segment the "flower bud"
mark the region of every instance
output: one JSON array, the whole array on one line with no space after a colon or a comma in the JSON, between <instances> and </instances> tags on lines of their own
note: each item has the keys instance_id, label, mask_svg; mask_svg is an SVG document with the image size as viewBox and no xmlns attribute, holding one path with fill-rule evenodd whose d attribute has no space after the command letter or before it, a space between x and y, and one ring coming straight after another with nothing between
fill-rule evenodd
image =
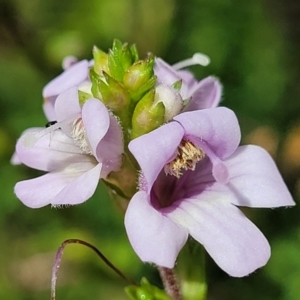
<instances>
[{"instance_id":1,"label":"flower bud","mask_svg":"<svg viewBox=\"0 0 300 300\"><path fill-rule=\"evenodd\" d=\"M141 60L135 63L131 66L128 69L125 73L123 79L124 86L127 88L133 101L139 101L142 97L146 93L153 88L156 82L156 76L154 76L154 56L150 56L145 60Z\"/></svg>"},{"instance_id":2,"label":"flower bud","mask_svg":"<svg viewBox=\"0 0 300 300\"><path fill-rule=\"evenodd\" d=\"M137 51L135 47L129 47L128 43L123 44L118 40L114 40L113 46L111 50L109 51L108 60L109 74L116 80L122 82L124 74L130 66L134 63L138 56L137 55Z\"/></svg>"},{"instance_id":3,"label":"flower bud","mask_svg":"<svg viewBox=\"0 0 300 300\"><path fill-rule=\"evenodd\" d=\"M155 98L155 90L152 90L146 94L137 104L133 113L131 139L133 139L137 137L147 133L157 128L162 125L165 121L165 108L163 102L161 102L154 104Z\"/></svg>"},{"instance_id":4,"label":"flower bud","mask_svg":"<svg viewBox=\"0 0 300 300\"><path fill-rule=\"evenodd\" d=\"M160 85L156 87L155 92L155 97L154 104L157 104L161 102L164 104L165 110L165 121L169 121L175 116L180 113L183 107L183 102L181 97L179 93L169 86L165 85Z\"/></svg>"}]
</instances>

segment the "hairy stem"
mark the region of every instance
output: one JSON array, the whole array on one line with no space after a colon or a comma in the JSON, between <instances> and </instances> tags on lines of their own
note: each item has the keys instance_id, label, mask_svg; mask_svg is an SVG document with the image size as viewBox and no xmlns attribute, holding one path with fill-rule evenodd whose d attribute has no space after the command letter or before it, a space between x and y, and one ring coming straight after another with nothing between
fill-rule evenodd
<instances>
[{"instance_id":1,"label":"hairy stem","mask_svg":"<svg viewBox=\"0 0 300 300\"><path fill-rule=\"evenodd\" d=\"M168 268L158 266L158 270L160 274L166 293L174 300L182 300L182 298L176 276L173 270Z\"/></svg>"}]
</instances>

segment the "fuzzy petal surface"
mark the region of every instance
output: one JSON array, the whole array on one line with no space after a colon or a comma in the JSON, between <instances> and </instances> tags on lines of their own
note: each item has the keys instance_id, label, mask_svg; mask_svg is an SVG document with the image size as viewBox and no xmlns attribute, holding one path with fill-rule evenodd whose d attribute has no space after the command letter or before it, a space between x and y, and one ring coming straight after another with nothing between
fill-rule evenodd
<instances>
[{"instance_id":1,"label":"fuzzy petal surface","mask_svg":"<svg viewBox=\"0 0 300 300\"><path fill-rule=\"evenodd\" d=\"M185 131L185 134L197 138L207 144L217 157L223 159L228 157L234 153L238 146L241 138L241 134L239 124L234 112L227 108L222 107L211 109L207 109L183 113L176 116L174 120L178 121L183 127Z\"/></svg>"},{"instance_id":2,"label":"fuzzy petal surface","mask_svg":"<svg viewBox=\"0 0 300 300\"><path fill-rule=\"evenodd\" d=\"M295 204L272 158L264 149L257 146L249 145L239 147L232 157L231 157L225 162L230 174L230 182L227 186L236 196L231 203L239 206L262 207L270 207L291 206Z\"/></svg>"},{"instance_id":3,"label":"fuzzy petal surface","mask_svg":"<svg viewBox=\"0 0 300 300\"><path fill-rule=\"evenodd\" d=\"M143 172L145 178L149 187L152 186L159 173L165 164L169 162L175 155L176 150L182 139L184 134L184 131L181 125L175 122L171 122L147 134L141 136L131 141L129 145L129 149L132 153L138 162Z\"/></svg>"},{"instance_id":4,"label":"fuzzy petal surface","mask_svg":"<svg viewBox=\"0 0 300 300\"><path fill-rule=\"evenodd\" d=\"M127 209L125 217L125 225L128 237L135 251L144 262L150 262L169 268L173 268L178 254L181 249L186 242L188 235L188 231L174 223L158 211L153 208L148 201L146 192L137 192L131 200Z\"/></svg>"},{"instance_id":5,"label":"fuzzy petal surface","mask_svg":"<svg viewBox=\"0 0 300 300\"><path fill-rule=\"evenodd\" d=\"M69 68L57 77L51 81L44 87L43 92L43 96L44 98L48 98L52 96L56 96L68 89L75 86L79 85L82 82L88 78L89 67L89 63L87 60L83 60L77 63L76 63Z\"/></svg>"},{"instance_id":6,"label":"fuzzy petal surface","mask_svg":"<svg viewBox=\"0 0 300 300\"><path fill-rule=\"evenodd\" d=\"M200 81L195 88L191 91L191 95L190 96L192 97L188 104L184 109L184 111L191 111L210 108L214 108L217 107L221 100L221 97L222 87L220 83L217 78L210 76Z\"/></svg>"},{"instance_id":7,"label":"fuzzy petal surface","mask_svg":"<svg viewBox=\"0 0 300 300\"><path fill-rule=\"evenodd\" d=\"M185 199L178 201L176 209L169 212L168 217L179 225L187 229L192 237L204 246L206 250L219 266L221 268L230 275L236 277L241 277L247 275L266 264L270 256L270 247L267 240L257 227L244 216L240 210L230 203L226 196L218 193L208 192L203 192L200 199Z\"/></svg>"}]
</instances>

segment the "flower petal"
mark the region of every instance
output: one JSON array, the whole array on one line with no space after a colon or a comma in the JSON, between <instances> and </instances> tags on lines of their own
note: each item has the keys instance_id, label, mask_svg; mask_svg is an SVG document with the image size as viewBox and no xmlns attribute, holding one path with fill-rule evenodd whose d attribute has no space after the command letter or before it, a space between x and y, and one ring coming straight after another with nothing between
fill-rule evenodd
<instances>
[{"instance_id":1,"label":"flower petal","mask_svg":"<svg viewBox=\"0 0 300 300\"><path fill-rule=\"evenodd\" d=\"M232 155L237 148L239 144L241 136L239 124L234 112L227 108L222 107L211 109L207 109L187 112L177 115L174 119L182 125L185 131L185 135L197 138L207 144L217 157L223 159Z\"/></svg>"},{"instance_id":2,"label":"flower petal","mask_svg":"<svg viewBox=\"0 0 300 300\"><path fill-rule=\"evenodd\" d=\"M181 78L178 74L176 70L171 67L171 66L161 59L157 57L155 59L154 72L157 77L158 83L169 85L171 85L180 80L181 80Z\"/></svg>"},{"instance_id":3,"label":"flower petal","mask_svg":"<svg viewBox=\"0 0 300 300\"><path fill-rule=\"evenodd\" d=\"M181 141L184 133L183 129L179 124L175 122L171 122L147 134L141 136L131 141L129 145L129 149L135 157L139 164L149 187L151 188L160 171L161 171L165 164L169 162L174 156L177 148Z\"/></svg>"},{"instance_id":4,"label":"flower petal","mask_svg":"<svg viewBox=\"0 0 300 300\"><path fill-rule=\"evenodd\" d=\"M73 65L53 80L51 81L44 87L43 92L43 96L44 98L48 98L52 96L56 96L68 89L72 87L76 86L88 78L88 74L89 70L88 67L89 63L87 60L83 60Z\"/></svg>"},{"instance_id":5,"label":"flower petal","mask_svg":"<svg viewBox=\"0 0 300 300\"><path fill-rule=\"evenodd\" d=\"M141 191L136 193L129 203L125 217L125 226L129 240L134 250L143 261L155 263L155 264L169 268L173 268L178 254L181 249L187 240L188 234L186 230L175 224L158 211L153 208L148 201L146 192Z\"/></svg>"},{"instance_id":6,"label":"flower petal","mask_svg":"<svg viewBox=\"0 0 300 300\"><path fill-rule=\"evenodd\" d=\"M229 170L230 180L228 187L236 196L231 202L234 204L241 206L260 207L275 207L295 205L291 195L288 190L273 160L265 150L257 146L250 145L248 146L242 146L238 148L234 155L224 162Z\"/></svg>"},{"instance_id":7,"label":"flower petal","mask_svg":"<svg viewBox=\"0 0 300 300\"><path fill-rule=\"evenodd\" d=\"M76 178L63 188L62 190L51 202L52 205L75 205L84 202L90 198L94 194L99 182L102 164L97 164L96 166L89 170L83 173L83 174Z\"/></svg>"},{"instance_id":8,"label":"flower petal","mask_svg":"<svg viewBox=\"0 0 300 300\"><path fill-rule=\"evenodd\" d=\"M64 132L70 136L71 136L72 126L72 122L81 115L81 108L79 102L78 90L77 87L73 87L61 93L57 98L55 102L55 112L57 120L57 122L61 122L61 127Z\"/></svg>"},{"instance_id":9,"label":"flower petal","mask_svg":"<svg viewBox=\"0 0 300 300\"><path fill-rule=\"evenodd\" d=\"M103 103L97 99L89 99L84 105L82 109L82 117L85 127L88 139L92 148L92 150L98 161L103 162L102 175L104 177L113 170L116 171L120 166L123 152L124 152L122 131L120 126L114 116L110 115Z\"/></svg>"},{"instance_id":10,"label":"flower petal","mask_svg":"<svg viewBox=\"0 0 300 300\"><path fill-rule=\"evenodd\" d=\"M53 97L46 99L44 103L43 104L43 110L46 117L48 121L53 121L57 120L54 107L55 103L56 97Z\"/></svg>"},{"instance_id":11,"label":"flower petal","mask_svg":"<svg viewBox=\"0 0 300 300\"><path fill-rule=\"evenodd\" d=\"M209 108L213 108L217 107L221 100L221 95L222 87L220 83L217 78L210 76L200 81L190 94L191 94L192 97L188 104L184 109L184 111L191 111Z\"/></svg>"},{"instance_id":12,"label":"flower petal","mask_svg":"<svg viewBox=\"0 0 300 300\"><path fill-rule=\"evenodd\" d=\"M94 155L96 156L97 148L98 145L107 132L110 124L110 120L109 113L106 108L104 104L99 100L94 98L91 98L85 102L82 108L82 118L88 139L92 149Z\"/></svg>"},{"instance_id":13,"label":"flower petal","mask_svg":"<svg viewBox=\"0 0 300 300\"><path fill-rule=\"evenodd\" d=\"M16 152L21 162L28 166L39 170L48 171L60 170L66 167L71 163L76 162L84 163L85 162L95 161L92 156L81 154L81 150L74 144L73 140L66 135L60 130L56 130L41 137L36 141L35 145L29 148L24 146L23 139L27 134L32 134L35 132L39 133L45 128L30 128L23 133L16 146Z\"/></svg>"},{"instance_id":14,"label":"flower petal","mask_svg":"<svg viewBox=\"0 0 300 300\"><path fill-rule=\"evenodd\" d=\"M27 206L33 208L38 208L49 204L60 205L64 204L73 205L83 202L92 196L97 186L101 168L100 164L93 168L94 165L89 164L84 167L91 169L87 171L83 169L74 173L69 170L65 170L65 172L54 172L29 180L18 182L15 187L15 192L18 198ZM82 164L78 164L79 169L83 167ZM74 169L74 166L70 167Z\"/></svg>"},{"instance_id":15,"label":"flower petal","mask_svg":"<svg viewBox=\"0 0 300 300\"><path fill-rule=\"evenodd\" d=\"M208 192L203 192L200 199L185 199L178 203L176 208L167 215L172 220L188 230L191 236L205 247L205 248L210 255L221 268L231 276L240 277L247 275L266 264L270 256L270 247L267 240L257 227L244 216L241 211L229 202L226 196L218 193Z\"/></svg>"}]
</instances>

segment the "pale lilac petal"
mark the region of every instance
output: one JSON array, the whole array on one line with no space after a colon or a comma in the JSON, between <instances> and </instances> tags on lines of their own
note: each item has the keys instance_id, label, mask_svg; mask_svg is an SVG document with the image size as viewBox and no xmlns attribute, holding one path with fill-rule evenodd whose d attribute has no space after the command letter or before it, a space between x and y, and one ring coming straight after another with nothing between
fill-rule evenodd
<instances>
[{"instance_id":1,"label":"pale lilac petal","mask_svg":"<svg viewBox=\"0 0 300 300\"><path fill-rule=\"evenodd\" d=\"M43 96L44 98L48 98L52 96L56 96L68 89L75 86L79 85L82 82L88 78L88 73L89 71L88 66L89 62L87 60L83 60L73 65L53 80L51 81L44 87L43 92Z\"/></svg>"},{"instance_id":2,"label":"pale lilac petal","mask_svg":"<svg viewBox=\"0 0 300 300\"><path fill-rule=\"evenodd\" d=\"M230 183L227 185L231 191L235 193L236 197L231 201L232 203L240 206L261 207L275 207L295 205L291 195L288 190L273 160L265 150L257 146L250 145L239 147L232 157L225 161L225 162L230 174Z\"/></svg>"},{"instance_id":3,"label":"pale lilac petal","mask_svg":"<svg viewBox=\"0 0 300 300\"><path fill-rule=\"evenodd\" d=\"M171 66L161 59L156 57L155 59L154 72L154 73L157 77L158 83L169 85L171 85L180 80L181 80L181 77L178 75L176 70L171 67Z\"/></svg>"},{"instance_id":4,"label":"pale lilac petal","mask_svg":"<svg viewBox=\"0 0 300 300\"><path fill-rule=\"evenodd\" d=\"M224 107L219 107L212 109L207 109L183 113L176 116L174 120L178 121L183 127L185 131L185 135L198 138L202 142L208 145L217 157L223 159L232 155L237 148L239 144L241 136L239 124L234 112Z\"/></svg>"},{"instance_id":5,"label":"pale lilac petal","mask_svg":"<svg viewBox=\"0 0 300 300\"><path fill-rule=\"evenodd\" d=\"M203 192L200 199L185 199L178 203L176 209L169 213L168 217L175 222L188 230L190 235L205 247L206 250L219 266L221 268L231 276L240 277L247 275L266 264L270 256L270 247L267 240L257 227L246 218L239 209L229 203L226 195L210 192Z\"/></svg>"},{"instance_id":6,"label":"pale lilac petal","mask_svg":"<svg viewBox=\"0 0 300 300\"><path fill-rule=\"evenodd\" d=\"M191 95L192 97L188 104L184 109L184 111L191 111L209 108L213 108L217 107L221 100L221 95L222 87L220 83L217 78L211 76L204 79L199 82L195 88L191 91Z\"/></svg>"},{"instance_id":7,"label":"pale lilac petal","mask_svg":"<svg viewBox=\"0 0 300 300\"><path fill-rule=\"evenodd\" d=\"M43 110L46 117L48 121L56 121L57 118L56 117L54 106L54 105L56 98L51 97L53 98L48 98L43 104Z\"/></svg>"},{"instance_id":8,"label":"pale lilac petal","mask_svg":"<svg viewBox=\"0 0 300 300\"><path fill-rule=\"evenodd\" d=\"M91 98L85 102L82 108L82 118L85 128L87 136L93 152L94 156L96 156L97 148L99 143L107 132L110 124L110 120L109 113L105 106L99 99Z\"/></svg>"},{"instance_id":9,"label":"pale lilac petal","mask_svg":"<svg viewBox=\"0 0 300 300\"><path fill-rule=\"evenodd\" d=\"M131 245L142 261L152 263L169 268L173 268L178 254L181 249L187 240L188 234L186 230L175 224L158 211L157 211L148 203L146 192L137 192L129 203L125 217L125 226Z\"/></svg>"},{"instance_id":10,"label":"pale lilac petal","mask_svg":"<svg viewBox=\"0 0 300 300\"><path fill-rule=\"evenodd\" d=\"M14 152L11 158L10 163L13 165L18 165L22 164L22 162L18 156L16 152Z\"/></svg>"},{"instance_id":11,"label":"pale lilac petal","mask_svg":"<svg viewBox=\"0 0 300 300\"><path fill-rule=\"evenodd\" d=\"M97 99L89 99L84 105L82 109L82 118L86 131L87 136L93 152L97 159L103 163L102 176L106 175L113 170L115 171L120 167L123 151L124 153L123 144L122 131L114 116L110 115L107 109L102 102Z\"/></svg>"},{"instance_id":12,"label":"pale lilac petal","mask_svg":"<svg viewBox=\"0 0 300 300\"><path fill-rule=\"evenodd\" d=\"M84 172L80 176L76 178L63 188L60 192L51 202L52 205L74 205L82 203L89 199L94 193L99 183L102 164L98 164L89 170Z\"/></svg>"},{"instance_id":13,"label":"pale lilac petal","mask_svg":"<svg viewBox=\"0 0 300 300\"><path fill-rule=\"evenodd\" d=\"M29 148L24 147L23 140L24 136L29 133L38 132L45 129L43 128L31 128L23 133L21 137L18 141L16 147L16 152L21 162L30 167L40 170L46 171L50 171L59 170L64 168L73 162L81 162L96 161L92 156L86 155L81 154L81 150L75 145L73 140L67 136L60 130L56 130L50 133L39 138L34 146Z\"/></svg>"},{"instance_id":14,"label":"pale lilac petal","mask_svg":"<svg viewBox=\"0 0 300 300\"><path fill-rule=\"evenodd\" d=\"M76 86L65 91L58 96L55 103L55 111L56 117L57 122L62 122L61 125L62 130L68 135L71 136L72 127L72 123L75 119L80 117L81 115L81 109L79 101L78 90Z\"/></svg>"},{"instance_id":15,"label":"pale lilac petal","mask_svg":"<svg viewBox=\"0 0 300 300\"><path fill-rule=\"evenodd\" d=\"M97 186L101 169L101 165L87 164L84 166L80 163L75 166L71 166L63 172L54 172L29 180L18 182L15 187L15 192L18 198L27 206L33 208L38 208L49 204L58 205L73 205L81 203L85 201L92 196ZM73 169L71 173L69 169Z\"/></svg>"},{"instance_id":16,"label":"pale lilac petal","mask_svg":"<svg viewBox=\"0 0 300 300\"><path fill-rule=\"evenodd\" d=\"M147 134L141 136L131 141L129 145L129 149L132 153L138 162L140 166L149 187L153 186L153 183L164 166L167 163L174 158L176 150L182 139L184 134L183 128L179 124L175 122L171 122Z\"/></svg>"},{"instance_id":17,"label":"pale lilac petal","mask_svg":"<svg viewBox=\"0 0 300 300\"><path fill-rule=\"evenodd\" d=\"M175 82L182 81L182 86L180 92L180 94L184 100L188 98L192 95L191 92L195 87L197 83L193 74L188 71L184 70L180 70L178 71L161 59L160 58L156 58L155 60L154 73L157 77L158 84L160 84L173 85Z\"/></svg>"}]
</instances>

